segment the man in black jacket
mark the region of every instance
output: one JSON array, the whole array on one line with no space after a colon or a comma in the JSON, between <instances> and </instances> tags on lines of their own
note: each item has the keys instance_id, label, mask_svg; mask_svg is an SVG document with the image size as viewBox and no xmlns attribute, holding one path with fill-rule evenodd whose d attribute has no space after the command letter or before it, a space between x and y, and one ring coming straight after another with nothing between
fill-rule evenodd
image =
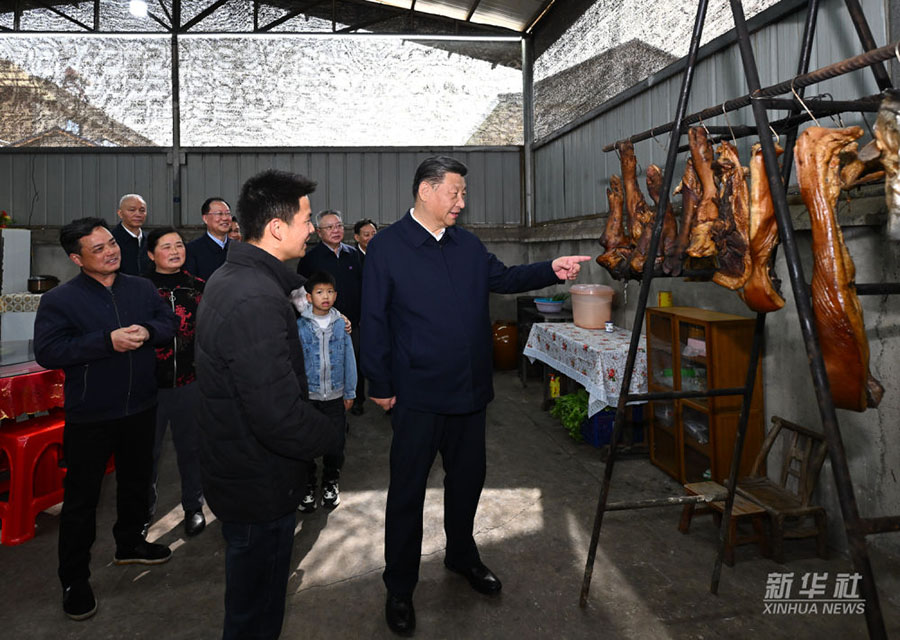
<instances>
[{"instance_id":1,"label":"man in black jacket","mask_svg":"<svg viewBox=\"0 0 900 640\"><path fill-rule=\"evenodd\" d=\"M34 346L37 363L48 368L65 369L65 405L64 456L68 467L59 530L59 576L64 590L63 609L70 618L81 621L95 614L98 605L89 583L90 549L95 538L96 512L102 481L110 455L115 454L117 489L117 519L113 531L116 543L115 564L158 564L168 561L172 553L167 546L145 542L142 532L148 514L155 431L156 392L154 347L168 343L175 334L176 318L148 280L119 273L120 249L103 219L85 218L71 222L60 230L60 244L82 273L43 296L35 319Z\"/></svg>"},{"instance_id":2,"label":"man in black jacket","mask_svg":"<svg viewBox=\"0 0 900 640\"><path fill-rule=\"evenodd\" d=\"M243 186L238 204L240 222L246 241L232 245L226 261L207 285L198 312L195 363L201 398L198 420L200 431L200 457L204 494L210 508L221 521L226 545L225 620L223 638L277 638L281 630L297 509L306 483L308 461L335 448L339 438L330 421L309 404L302 349L289 293L301 286L303 280L284 266L284 261L303 256L307 239L312 231L309 196L316 184L303 176L270 170L248 180Z\"/></svg>"},{"instance_id":3,"label":"man in black jacket","mask_svg":"<svg viewBox=\"0 0 900 640\"><path fill-rule=\"evenodd\" d=\"M223 199L219 197L207 198L201 207L201 215L207 230L205 234L189 242L186 247L186 255L185 268L190 274L205 281L225 262L230 240L228 235L232 225L232 216L229 204Z\"/></svg>"},{"instance_id":4,"label":"man in black jacket","mask_svg":"<svg viewBox=\"0 0 900 640\"><path fill-rule=\"evenodd\" d=\"M143 275L149 267L149 258L146 251L146 235L141 231L147 217L147 208L145 200L139 194L126 194L120 200L117 214L121 222L112 230L112 234L120 248L121 254L119 272L131 275Z\"/></svg>"}]
</instances>

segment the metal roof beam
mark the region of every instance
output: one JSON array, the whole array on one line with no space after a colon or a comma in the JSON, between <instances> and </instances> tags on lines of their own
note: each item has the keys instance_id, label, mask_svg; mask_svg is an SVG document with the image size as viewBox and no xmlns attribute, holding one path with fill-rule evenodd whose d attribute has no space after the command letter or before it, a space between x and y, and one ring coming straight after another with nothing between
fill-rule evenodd
<instances>
[{"instance_id":1,"label":"metal roof beam","mask_svg":"<svg viewBox=\"0 0 900 640\"><path fill-rule=\"evenodd\" d=\"M42 0L32 0L37 4L57 15L73 23L86 31L91 31L92 29L80 21L68 15L62 11L48 4Z\"/></svg>"},{"instance_id":2,"label":"metal roof beam","mask_svg":"<svg viewBox=\"0 0 900 640\"><path fill-rule=\"evenodd\" d=\"M467 13L465 20L467 22L471 22L471 19L481 3L481 0L475 0Z\"/></svg>"},{"instance_id":3,"label":"metal roof beam","mask_svg":"<svg viewBox=\"0 0 900 640\"><path fill-rule=\"evenodd\" d=\"M181 26L180 30L185 32L213 13L219 8L228 2L230 0L217 0L210 5L182 26Z\"/></svg>"},{"instance_id":4,"label":"metal roof beam","mask_svg":"<svg viewBox=\"0 0 900 640\"><path fill-rule=\"evenodd\" d=\"M173 23L172 16L170 13L163 0L158 0L158 3L170 25ZM173 2L180 2L180 0L173 0Z\"/></svg>"},{"instance_id":5,"label":"metal roof beam","mask_svg":"<svg viewBox=\"0 0 900 640\"><path fill-rule=\"evenodd\" d=\"M258 31L263 32L268 31L294 17L309 10L317 5L321 4L326 0L314 0L298 8L292 9L282 16L259 28Z\"/></svg>"}]
</instances>

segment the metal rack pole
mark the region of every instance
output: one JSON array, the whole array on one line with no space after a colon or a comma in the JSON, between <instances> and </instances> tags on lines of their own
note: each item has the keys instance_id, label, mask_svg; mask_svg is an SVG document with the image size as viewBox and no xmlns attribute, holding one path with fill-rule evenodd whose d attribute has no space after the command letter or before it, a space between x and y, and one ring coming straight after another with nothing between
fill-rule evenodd
<instances>
[{"instance_id":1,"label":"metal rack pole","mask_svg":"<svg viewBox=\"0 0 900 640\"><path fill-rule=\"evenodd\" d=\"M719 534L719 544L710 585L710 592L717 595L733 510L734 501L753 391L760 354L765 332L765 314L757 313L746 384L747 390L741 412L734 447L728 482L728 492ZM804 74L808 70L819 6L819 0L810 0L808 7L798 65L798 75ZM794 143L797 135L798 125L794 125L788 132L786 146L788 148L782 169L782 192L786 192L791 170ZM794 118L799 109L796 105L791 111ZM742 33L738 30L738 38L743 37ZM799 90L801 97L804 89Z\"/></svg>"},{"instance_id":2,"label":"metal rack pole","mask_svg":"<svg viewBox=\"0 0 900 640\"><path fill-rule=\"evenodd\" d=\"M786 198L777 168L777 161L773 141L768 134L768 120L764 105L752 100L753 113L758 129L768 178L796 305L806 348L828 448L854 567L861 575L861 593L866 602L865 615L870 638L883 639L886 635L878 594L866 547L865 536L860 527L860 518L854 494L848 465L817 334L813 320L813 311L794 235ZM751 95L758 94L760 85L757 68L740 0L730 0L744 69Z\"/></svg>"},{"instance_id":3,"label":"metal rack pole","mask_svg":"<svg viewBox=\"0 0 900 640\"><path fill-rule=\"evenodd\" d=\"M580 599L580 607L586 606L602 521L607 502L618 442L623 430L626 401L630 388L650 286L653 279L653 266L658 249L676 161L683 119L691 89L694 71L708 4L708 0L699 0L681 90L676 108L675 125L672 129L668 147L666 165L663 175L663 183L657 209L657 215L648 254L649 258L647 268L649 273L642 280L622 386L619 396L609 454L605 466L604 473L584 575Z\"/></svg>"}]
</instances>

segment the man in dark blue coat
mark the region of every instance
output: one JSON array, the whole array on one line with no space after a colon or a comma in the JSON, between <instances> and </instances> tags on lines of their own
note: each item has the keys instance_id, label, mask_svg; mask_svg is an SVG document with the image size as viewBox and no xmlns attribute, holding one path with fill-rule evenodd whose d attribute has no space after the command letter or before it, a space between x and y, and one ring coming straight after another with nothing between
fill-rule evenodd
<instances>
[{"instance_id":1,"label":"man in dark blue coat","mask_svg":"<svg viewBox=\"0 0 900 640\"><path fill-rule=\"evenodd\" d=\"M64 454L67 465L59 530L59 575L63 588L63 609L71 619L84 620L96 613L97 603L89 582L90 550L95 538L96 509L109 456L115 455L117 490L117 519L112 531L116 542L115 564L161 564L172 556L168 546L146 542L142 533L149 509L157 396L155 347L169 343L175 335L176 317L149 280L119 273L121 250L102 218L85 218L66 224L60 231L60 244L82 273L43 296L35 318L34 345L36 361L44 367L65 370L65 401Z\"/></svg>"},{"instance_id":2,"label":"man in dark blue coat","mask_svg":"<svg viewBox=\"0 0 900 640\"><path fill-rule=\"evenodd\" d=\"M226 201L218 196L207 199L201 207L201 215L207 229L205 234L189 242L186 246L186 258L184 268L192 275L205 281L220 267L225 263L228 247L229 239L228 235L232 224L232 216L230 207Z\"/></svg>"},{"instance_id":3,"label":"man in dark blue coat","mask_svg":"<svg viewBox=\"0 0 900 640\"><path fill-rule=\"evenodd\" d=\"M370 383L370 398L384 410L392 410L393 434L390 458L391 474L386 513L384 581L387 587L386 618L391 630L408 635L416 627L411 595L417 582L422 540L424 496L428 475L437 453L441 453L445 475L446 568L464 576L473 588L488 595L500 592L501 581L482 563L473 536L474 518L485 477L485 408L493 397L491 331L488 304L489 292L510 293L545 287L576 276L586 256L568 256L529 265L506 267L472 233L454 226L464 206L466 166L450 157L427 158L418 168L413 183L414 207L398 222L377 233L368 246L363 287L361 328L363 370Z\"/></svg>"},{"instance_id":4,"label":"man in dark blue coat","mask_svg":"<svg viewBox=\"0 0 900 640\"><path fill-rule=\"evenodd\" d=\"M146 248L146 234L143 234L142 228L147 219L147 206L143 197L137 194L126 194L120 200L117 215L121 221L111 231L119 246L121 254L119 272L126 274L139 276L144 274L149 268L150 263Z\"/></svg>"}]
</instances>

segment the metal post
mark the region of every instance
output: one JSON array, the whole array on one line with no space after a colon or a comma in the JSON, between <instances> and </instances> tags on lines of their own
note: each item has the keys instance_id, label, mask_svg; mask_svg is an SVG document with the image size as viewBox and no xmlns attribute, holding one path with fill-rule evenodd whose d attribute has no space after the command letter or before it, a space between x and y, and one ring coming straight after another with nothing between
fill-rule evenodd
<instances>
[{"instance_id":1,"label":"metal post","mask_svg":"<svg viewBox=\"0 0 900 640\"><path fill-rule=\"evenodd\" d=\"M861 6L858 0L846 0L844 1L860 41L865 51L870 51L877 48L877 45L868 24ZM892 87L890 78L883 63L872 64L871 68L877 84L882 91Z\"/></svg>"},{"instance_id":2,"label":"metal post","mask_svg":"<svg viewBox=\"0 0 900 640\"><path fill-rule=\"evenodd\" d=\"M599 497L580 598L580 606L585 607L590 586L597 545L607 502L618 442L623 431L625 407L629 391L644 318L645 310L653 275L653 266L658 249L676 161L684 116L691 88L707 8L708 0L699 0L681 90L677 104L675 120L671 131L660 197L657 207L657 215L648 253L648 260L640 291L622 385L618 401L614 427Z\"/></svg>"},{"instance_id":3,"label":"metal post","mask_svg":"<svg viewBox=\"0 0 900 640\"><path fill-rule=\"evenodd\" d=\"M719 545L710 586L711 593L717 594L724 554L730 526L739 470L755 385L765 331L766 313L757 313L745 385L745 390L734 445L734 449L727 487L727 494L719 535Z\"/></svg>"},{"instance_id":4,"label":"metal post","mask_svg":"<svg viewBox=\"0 0 900 640\"><path fill-rule=\"evenodd\" d=\"M811 303L794 234L787 202L777 165L774 143L768 131L768 119L764 106L757 100L750 100L758 130L781 238L808 357L836 485L854 568L861 574L861 594L866 601L865 614L870 638L887 638L877 590L866 547L865 536L860 530L860 519L854 494L845 451L843 446L825 367L814 323ZM740 0L730 0L743 65L751 97L760 87L758 73Z\"/></svg>"},{"instance_id":5,"label":"metal post","mask_svg":"<svg viewBox=\"0 0 900 640\"><path fill-rule=\"evenodd\" d=\"M172 7L171 69L172 75L172 133L171 164L173 220L174 227L178 228L183 225L183 219L181 197L182 193L181 158L182 154L180 136L180 77L179 68L180 64L178 44L178 34L180 29L181 5L180 0L174 0Z\"/></svg>"},{"instance_id":6,"label":"metal post","mask_svg":"<svg viewBox=\"0 0 900 640\"><path fill-rule=\"evenodd\" d=\"M819 4L819 0L810 0L808 7L798 66L797 75L802 75L808 72L814 38ZM786 135L785 146L782 161L782 179L785 190L788 187L793 164L794 144L795 146L799 125L792 128ZM791 115L799 114L801 106L795 105L791 111ZM798 94L802 99L806 87L802 87L797 90Z\"/></svg>"},{"instance_id":7,"label":"metal post","mask_svg":"<svg viewBox=\"0 0 900 640\"><path fill-rule=\"evenodd\" d=\"M533 34L524 34L522 41L522 70L523 92L523 154L524 172L524 221L526 229L534 224L534 158L533 154L534 134L534 88L533 79L534 53Z\"/></svg>"}]
</instances>

